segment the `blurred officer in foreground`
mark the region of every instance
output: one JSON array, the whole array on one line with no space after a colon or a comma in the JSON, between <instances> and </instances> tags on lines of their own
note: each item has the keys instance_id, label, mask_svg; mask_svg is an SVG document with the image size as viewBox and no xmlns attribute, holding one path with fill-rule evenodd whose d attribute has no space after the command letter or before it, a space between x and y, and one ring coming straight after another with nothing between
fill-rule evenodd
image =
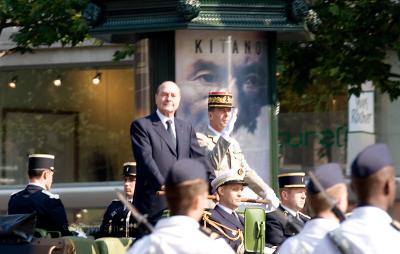
<instances>
[{"instance_id":1,"label":"blurred officer in foreground","mask_svg":"<svg viewBox=\"0 0 400 254\"><path fill-rule=\"evenodd\" d=\"M208 253L212 254L217 253L221 254L228 253L233 254L234 252L226 242L222 238L216 239L212 238L215 233L203 231L198 222L203 214L204 208L207 203L208 186L206 170L203 164L193 159L183 159L177 161L166 176L165 187L167 203L170 210L171 217L160 220L156 225L152 234L144 237L134 244L132 248L127 252L130 254L150 254L148 253L161 254L166 253L171 254L190 253L197 254Z\"/></svg>"},{"instance_id":2,"label":"blurred officer in foreground","mask_svg":"<svg viewBox=\"0 0 400 254\"><path fill-rule=\"evenodd\" d=\"M310 180L306 187L307 191L307 196L308 202L313 213L313 218L306 223L304 227L298 235L289 238L279 247L278 252L280 254L298 254L296 253L308 254L313 252L315 247L319 240L323 238L327 233L339 227L340 221L331 210L331 203L327 199ZM322 187L330 197L334 199L338 208L344 213L347 209L348 205L348 194L341 167L337 163L324 164L315 170L315 175Z\"/></svg>"},{"instance_id":3,"label":"blurred officer in foreground","mask_svg":"<svg viewBox=\"0 0 400 254\"><path fill-rule=\"evenodd\" d=\"M279 204L279 201L274 192L261 178L247 163L243 153L238 142L230 136L233 130L237 117L237 109L233 109L233 102L232 93L225 91L220 91L216 92L209 92L208 99L208 111L209 125L207 131L204 133L196 133L199 145L206 150L206 153L212 164L216 177L227 171L233 171L240 175L244 175L244 181L249 187L253 191L261 198L266 198L272 201L273 204L276 208Z\"/></svg>"},{"instance_id":4,"label":"blurred officer in foreground","mask_svg":"<svg viewBox=\"0 0 400 254\"><path fill-rule=\"evenodd\" d=\"M135 232L134 231L134 225L135 221L130 212L124 205L120 200L116 199L111 202L106 211L104 215L99 234L95 237L133 237ZM136 162L128 162L123 164L124 191L129 202L132 202L136 181Z\"/></svg>"},{"instance_id":5,"label":"blurred officer in foreground","mask_svg":"<svg viewBox=\"0 0 400 254\"><path fill-rule=\"evenodd\" d=\"M36 212L37 218L36 227L50 231L59 231L64 236L72 235L68 228L68 223L66 213L63 205L58 195L54 194L49 191L53 182L54 168L54 162L55 156L48 154L31 154L29 157L28 169L29 183L24 190L21 191L12 195L8 204L8 214L20 214Z\"/></svg>"},{"instance_id":6,"label":"blurred officer in foreground","mask_svg":"<svg viewBox=\"0 0 400 254\"><path fill-rule=\"evenodd\" d=\"M236 213L235 210L240 206L244 183L243 176L238 175L235 171L228 171L223 173L213 180L211 184L213 188L219 196L219 202L211 212L205 212L203 217L204 225L222 236L233 249L238 253L244 253L244 218Z\"/></svg>"},{"instance_id":7,"label":"blurred officer in foreground","mask_svg":"<svg viewBox=\"0 0 400 254\"><path fill-rule=\"evenodd\" d=\"M306 173L300 172L297 173L287 173L278 175L279 191L281 199L281 203L276 211L272 212L266 214L266 242L268 247L272 247L281 245L283 241L297 233L292 228L288 226L285 220L277 213L281 212L285 216L290 217L293 222L299 227L302 228L309 217L300 212L304 207L306 198L304 177Z\"/></svg>"},{"instance_id":8,"label":"blurred officer in foreground","mask_svg":"<svg viewBox=\"0 0 400 254\"><path fill-rule=\"evenodd\" d=\"M347 253L358 254L381 254L399 253L400 233L398 227L389 215L388 211L394 203L396 192L395 171L388 147L384 144L374 144L361 151L354 160L351 166L351 185L358 199L358 206L352 212L351 216L342 223L339 228L329 233L320 242L316 247L314 253L330 254L331 253L340 253L339 248L346 247Z\"/></svg>"}]
</instances>

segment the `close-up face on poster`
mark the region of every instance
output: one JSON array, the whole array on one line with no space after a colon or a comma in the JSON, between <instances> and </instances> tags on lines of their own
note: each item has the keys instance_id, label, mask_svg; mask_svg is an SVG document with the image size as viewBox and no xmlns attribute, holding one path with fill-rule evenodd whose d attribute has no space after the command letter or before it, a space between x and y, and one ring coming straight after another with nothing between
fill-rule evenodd
<instances>
[{"instance_id":1,"label":"close-up face on poster","mask_svg":"<svg viewBox=\"0 0 400 254\"><path fill-rule=\"evenodd\" d=\"M259 32L197 31L191 30L176 31L176 81L181 89L182 98L178 112L178 116L190 122L198 132L203 132L209 124L207 114L207 100L209 92L225 90L232 92L234 106L238 108L238 116L232 136L239 142L248 163L264 180L269 180L269 118L267 101L268 95L267 51L267 41L265 35Z\"/></svg>"}]
</instances>

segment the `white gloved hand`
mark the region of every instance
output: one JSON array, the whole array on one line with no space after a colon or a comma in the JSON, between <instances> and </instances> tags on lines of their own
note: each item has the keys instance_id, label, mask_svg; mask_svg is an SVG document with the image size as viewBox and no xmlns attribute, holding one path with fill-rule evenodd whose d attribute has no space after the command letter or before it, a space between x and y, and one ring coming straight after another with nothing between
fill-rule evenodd
<instances>
[{"instance_id":1,"label":"white gloved hand","mask_svg":"<svg viewBox=\"0 0 400 254\"><path fill-rule=\"evenodd\" d=\"M232 132L233 131L236 120L237 120L238 110L237 108L233 108L231 112L231 116L227 124L223 130L221 131L221 135L224 136L229 136Z\"/></svg>"}]
</instances>

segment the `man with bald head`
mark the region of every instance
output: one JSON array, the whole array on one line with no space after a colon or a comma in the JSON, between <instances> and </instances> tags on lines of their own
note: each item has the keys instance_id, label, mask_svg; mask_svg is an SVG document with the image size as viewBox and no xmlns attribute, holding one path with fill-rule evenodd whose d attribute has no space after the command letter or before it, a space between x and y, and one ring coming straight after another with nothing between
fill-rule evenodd
<instances>
[{"instance_id":1,"label":"man with bald head","mask_svg":"<svg viewBox=\"0 0 400 254\"><path fill-rule=\"evenodd\" d=\"M399 228L389 215L388 212L393 205L395 200L396 190L395 171L388 147L384 144L374 144L366 148L359 153L351 165L351 186L357 197L358 202L357 206L352 212L351 216L343 222L339 228L329 233L316 247L314 253L322 253L326 254L335 253L343 253L338 249L347 245L348 253L359 254L379 254L398 253L398 247L400 240L400 235Z\"/></svg>"},{"instance_id":2,"label":"man with bald head","mask_svg":"<svg viewBox=\"0 0 400 254\"><path fill-rule=\"evenodd\" d=\"M198 145L194 129L190 124L174 116L180 102L181 96L179 87L173 81L164 81L158 88L155 95L155 99L157 110L153 113L143 118L133 121L130 129L133 152L137 163L137 180L133 202L134 206L143 214L147 214L150 222L155 224L161 216L166 206L165 198L157 195L157 191L161 190L164 185L166 175L171 166L179 159L188 158L197 158L207 164L204 156L203 151Z\"/></svg>"}]
</instances>

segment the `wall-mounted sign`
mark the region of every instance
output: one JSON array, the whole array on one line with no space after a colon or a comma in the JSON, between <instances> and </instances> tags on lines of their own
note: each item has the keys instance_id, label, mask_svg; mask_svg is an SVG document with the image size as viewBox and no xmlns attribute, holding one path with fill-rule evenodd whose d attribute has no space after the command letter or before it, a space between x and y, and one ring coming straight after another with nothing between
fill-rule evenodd
<instances>
[{"instance_id":1,"label":"wall-mounted sign","mask_svg":"<svg viewBox=\"0 0 400 254\"><path fill-rule=\"evenodd\" d=\"M352 95L349 101L349 121L348 119L349 127L349 132L361 132L374 133L374 94L373 90L368 92L362 92L359 97Z\"/></svg>"}]
</instances>

